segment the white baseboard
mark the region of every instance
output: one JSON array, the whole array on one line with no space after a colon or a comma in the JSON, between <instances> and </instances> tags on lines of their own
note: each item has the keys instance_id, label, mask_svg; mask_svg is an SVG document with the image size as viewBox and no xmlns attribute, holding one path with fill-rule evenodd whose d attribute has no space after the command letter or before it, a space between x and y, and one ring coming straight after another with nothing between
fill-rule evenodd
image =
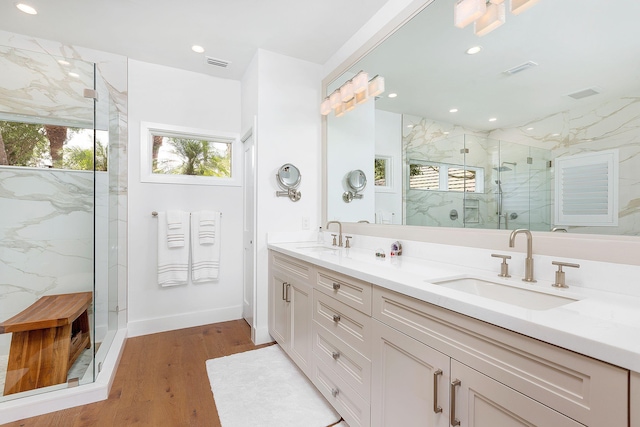
<instances>
[{"instance_id":1,"label":"white baseboard","mask_svg":"<svg viewBox=\"0 0 640 427\"><path fill-rule=\"evenodd\" d=\"M263 328L256 328L254 331L254 336L252 337L254 345L259 345L268 343L276 341L271 337L268 330L268 326Z\"/></svg>"},{"instance_id":2,"label":"white baseboard","mask_svg":"<svg viewBox=\"0 0 640 427\"><path fill-rule=\"evenodd\" d=\"M164 317L133 321L129 321L127 328L129 337L133 337L186 328L239 319L242 319L242 305L227 307L197 312L193 312L182 314Z\"/></svg>"},{"instance_id":3,"label":"white baseboard","mask_svg":"<svg viewBox=\"0 0 640 427\"><path fill-rule=\"evenodd\" d=\"M88 404L107 399L122 352L127 334L126 329L121 329L116 334L103 364L102 369L95 382L75 387L41 393L15 399L0 403L0 424L3 424L77 406Z\"/></svg>"}]
</instances>

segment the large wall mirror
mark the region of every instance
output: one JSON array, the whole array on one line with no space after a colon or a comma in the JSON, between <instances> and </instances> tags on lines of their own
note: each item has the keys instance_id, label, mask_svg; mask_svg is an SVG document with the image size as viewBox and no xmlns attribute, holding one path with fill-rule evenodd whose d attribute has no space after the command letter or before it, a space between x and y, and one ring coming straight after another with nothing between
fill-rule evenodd
<instances>
[{"instance_id":1,"label":"large wall mirror","mask_svg":"<svg viewBox=\"0 0 640 427\"><path fill-rule=\"evenodd\" d=\"M622 0L613 3L593 0L542 0L518 15L511 14L506 0L506 23L484 36L475 35L473 24L461 29L453 26L454 0L435 0L326 87L328 94L362 70L385 77L385 92L338 117L332 113L327 116L326 139L327 178L326 219L352 222L366 220L372 223L495 229L527 228L539 231L565 230L570 232L615 235L640 235L640 32L637 25L640 1ZM363 200L347 204L341 201L343 175L358 168L373 179ZM477 54L466 53L469 48L480 46Z\"/></svg>"}]
</instances>

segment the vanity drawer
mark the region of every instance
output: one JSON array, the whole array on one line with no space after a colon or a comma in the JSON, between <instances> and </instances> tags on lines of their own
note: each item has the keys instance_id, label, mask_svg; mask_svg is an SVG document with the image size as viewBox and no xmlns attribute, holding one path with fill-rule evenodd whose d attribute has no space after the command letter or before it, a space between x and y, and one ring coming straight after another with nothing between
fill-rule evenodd
<instances>
[{"instance_id":1,"label":"vanity drawer","mask_svg":"<svg viewBox=\"0 0 640 427\"><path fill-rule=\"evenodd\" d=\"M323 361L326 366L330 368L362 397L368 402L370 401L371 373L371 361L366 357L349 346L318 323L314 323L313 330L313 351L316 357Z\"/></svg>"},{"instance_id":2,"label":"vanity drawer","mask_svg":"<svg viewBox=\"0 0 640 427\"><path fill-rule=\"evenodd\" d=\"M315 354L315 361L313 368L311 380L323 395L332 405L351 427L359 426L366 427L370 427L370 405L356 392L335 372L326 366L322 360Z\"/></svg>"},{"instance_id":3,"label":"vanity drawer","mask_svg":"<svg viewBox=\"0 0 640 427\"><path fill-rule=\"evenodd\" d=\"M369 355L371 351L371 337L372 321L371 317L362 313L339 301L314 289L314 304L313 317L314 321L364 355Z\"/></svg>"},{"instance_id":4,"label":"vanity drawer","mask_svg":"<svg viewBox=\"0 0 640 427\"><path fill-rule=\"evenodd\" d=\"M628 426L628 371L605 363L442 308L386 289L374 287L373 316L382 322L528 396L588 426Z\"/></svg>"},{"instance_id":5,"label":"vanity drawer","mask_svg":"<svg viewBox=\"0 0 640 427\"><path fill-rule=\"evenodd\" d=\"M369 283L331 271L323 269L318 269L317 273L316 288L322 292L368 315L371 315L372 285Z\"/></svg>"},{"instance_id":6,"label":"vanity drawer","mask_svg":"<svg viewBox=\"0 0 640 427\"><path fill-rule=\"evenodd\" d=\"M311 277L312 268L309 264L288 256L271 250L271 269L276 269L295 277L308 281Z\"/></svg>"}]
</instances>

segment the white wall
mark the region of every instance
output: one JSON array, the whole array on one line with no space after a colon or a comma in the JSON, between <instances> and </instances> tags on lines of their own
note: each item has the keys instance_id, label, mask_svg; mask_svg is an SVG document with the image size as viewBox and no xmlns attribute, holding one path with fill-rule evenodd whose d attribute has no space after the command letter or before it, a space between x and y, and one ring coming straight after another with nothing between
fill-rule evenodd
<instances>
[{"instance_id":1,"label":"white wall","mask_svg":"<svg viewBox=\"0 0 640 427\"><path fill-rule=\"evenodd\" d=\"M247 100L248 105L243 105L243 130L248 129L251 124L247 122L256 114L258 118L256 143L257 151L257 182L256 193L257 213L256 266L257 292L255 300L257 308L256 319L256 342L266 342L271 340L268 334L268 281L267 232L303 231L303 218L308 219L310 232L320 226L321 182L320 105L320 66L315 64L259 49L243 80L243 100ZM299 189L302 194L301 200L295 203L284 197L276 197L275 193L278 189L275 176L278 168L285 163L291 163L299 167L302 177Z\"/></svg>"},{"instance_id":2,"label":"white wall","mask_svg":"<svg viewBox=\"0 0 640 427\"><path fill-rule=\"evenodd\" d=\"M242 187L140 183L140 123L144 121L206 130L240 133L240 82L218 78L138 61L129 60L129 274L128 329L132 336L241 318L242 308ZM222 212L222 245L219 281L210 283L162 288L157 284L157 219L151 216L151 211L164 211L173 209L188 211L215 210ZM242 177L242 170L233 171ZM235 155L242 156L241 148Z\"/></svg>"},{"instance_id":3,"label":"white wall","mask_svg":"<svg viewBox=\"0 0 640 427\"><path fill-rule=\"evenodd\" d=\"M402 151L402 115L386 111L375 110L375 156L382 156L390 158L390 184L386 187L375 187L375 201L376 223L381 223L402 224L402 211L403 170Z\"/></svg>"}]
</instances>

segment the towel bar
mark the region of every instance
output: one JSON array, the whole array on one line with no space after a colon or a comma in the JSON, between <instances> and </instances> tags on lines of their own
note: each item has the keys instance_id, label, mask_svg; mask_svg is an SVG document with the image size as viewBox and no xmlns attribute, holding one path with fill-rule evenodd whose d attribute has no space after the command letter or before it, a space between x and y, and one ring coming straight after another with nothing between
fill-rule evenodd
<instances>
[{"instance_id":1,"label":"towel bar","mask_svg":"<svg viewBox=\"0 0 640 427\"><path fill-rule=\"evenodd\" d=\"M156 211L152 211L151 216L152 214L152 217L156 218L158 216L158 212ZM220 216L222 216L222 213L220 213Z\"/></svg>"}]
</instances>

